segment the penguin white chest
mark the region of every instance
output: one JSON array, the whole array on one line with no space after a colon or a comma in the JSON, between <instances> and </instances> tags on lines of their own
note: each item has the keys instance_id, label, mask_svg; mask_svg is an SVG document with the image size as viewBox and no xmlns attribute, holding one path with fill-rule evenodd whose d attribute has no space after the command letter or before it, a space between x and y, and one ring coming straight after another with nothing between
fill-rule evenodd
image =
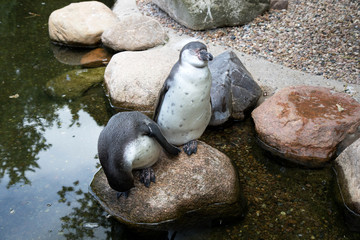
<instances>
[{"instance_id":1,"label":"penguin white chest","mask_svg":"<svg viewBox=\"0 0 360 240\"><path fill-rule=\"evenodd\" d=\"M140 169L149 167L156 163L159 157L161 150L161 146L157 141L150 137L145 135L139 137L131 142L125 147L124 156L125 162L131 166L132 166L132 169Z\"/></svg>"},{"instance_id":2,"label":"penguin white chest","mask_svg":"<svg viewBox=\"0 0 360 240\"><path fill-rule=\"evenodd\" d=\"M185 67L180 67L178 72L175 76L164 98L158 117L158 123L164 135L170 143L177 145L183 144L200 137L205 130L210 120L211 116L210 91L211 87L211 74L207 67L203 68L198 68L187 66Z\"/></svg>"}]
</instances>

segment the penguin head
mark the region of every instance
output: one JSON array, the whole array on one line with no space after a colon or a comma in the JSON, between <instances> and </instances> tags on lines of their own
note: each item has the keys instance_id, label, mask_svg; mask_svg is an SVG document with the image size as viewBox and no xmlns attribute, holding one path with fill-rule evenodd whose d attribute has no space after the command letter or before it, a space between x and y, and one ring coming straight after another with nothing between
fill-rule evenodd
<instances>
[{"instance_id":1,"label":"penguin head","mask_svg":"<svg viewBox=\"0 0 360 240\"><path fill-rule=\"evenodd\" d=\"M126 171L120 170L115 173L117 174L106 174L108 181L109 184L111 188L119 192L124 192L128 191L132 188L135 187L134 183L134 179L132 173L128 171Z\"/></svg>"},{"instance_id":2,"label":"penguin head","mask_svg":"<svg viewBox=\"0 0 360 240\"><path fill-rule=\"evenodd\" d=\"M180 62L183 63L187 63L199 68L207 66L208 61L212 61L213 57L211 53L207 52L207 47L203 43L195 41L196 42L190 42L183 47L180 53Z\"/></svg>"}]
</instances>

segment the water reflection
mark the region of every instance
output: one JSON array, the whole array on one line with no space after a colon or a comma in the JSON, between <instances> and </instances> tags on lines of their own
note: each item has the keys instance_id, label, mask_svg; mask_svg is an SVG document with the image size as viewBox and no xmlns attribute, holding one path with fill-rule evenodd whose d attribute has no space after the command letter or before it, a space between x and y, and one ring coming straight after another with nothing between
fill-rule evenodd
<instances>
[{"instance_id":1,"label":"water reflection","mask_svg":"<svg viewBox=\"0 0 360 240\"><path fill-rule=\"evenodd\" d=\"M61 222L61 228L60 233L64 235L68 239L81 239L85 237L88 238L111 239L111 231L107 230L111 228L111 222L107 220L107 215L92 198L88 192L84 192L79 185L79 179L78 181L73 182L71 186L62 186L61 190L57 192L59 198L58 202L65 204L68 206L72 206L72 211L66 215L60 218Z\"/></svg>"},{"instance_id":2,"label":"water reflection","mask_svg":"<svg viewBox=\"0 0 360 240\"><path fill-rule=\"evenodd\" d=\"M58 201L62 186L72 186L76 193L67 194L66 202L77 200L77 194L83 195L87 194L88 185L96 169L95 165L97 164L96 153L97 138L102 128L93 119L88 113L82 110L77 111L77 116L73 115L72 109L65 105L54 112L57 117L55 124L43 130L41 137L49 147L40 149L36 157L36 166L35 171L23 171L29 184L21 184L18 182L6 191L1 190L0 201L0 235L7 239L20 239L26 236L32 237L41 236L48 236L52 237L61 235L64 227L62 220L63 215L73 211L82 211L86 207L80 208L77 206L86 203L88 199L81 200L75 204L64 204ZM9 181L11 176L6 174L2 180L1 188L5 188L4 182ZM14 168L18 169L22 162L18 163ZM95 209L96 206L91 207L87 205L88 209ZM93 217L101 217L95 212ZM23 159L24 165L30 165ZM97 208L97 211L102 212L101 208ZM65 188L69 193L70 188Z\"/></svg>"}]
</instances>

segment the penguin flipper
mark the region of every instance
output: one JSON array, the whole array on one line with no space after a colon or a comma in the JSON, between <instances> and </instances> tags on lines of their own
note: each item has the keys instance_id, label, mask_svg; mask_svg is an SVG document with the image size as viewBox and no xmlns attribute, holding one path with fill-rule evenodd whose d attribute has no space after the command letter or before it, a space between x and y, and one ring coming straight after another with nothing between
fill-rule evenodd
<instances>
[{"instance_id":1,"label":"penguin flipper","mask_svg":"<svg viewBox=\"0 0 360 240\"><path fill-rule=\"evenodd\" d=\"M169 89L167 80L166 80L163 86L159 92L159 94L157 100L156 107L154 112L153 119L156 123L157 122L160 111L165 95Z\"/></svg>"},{"instance_id":2,"label":"penguin flipper","mask_svg":"<svg viewBox=\"0 0 360 240\"><path fill-rule=\"evenodd\" d=\"M174 76L178 70L180 65L179 61L175 63L175 64L172 68L169 75L165 81L160 91L158 96L156 105L153 117L153 119L156 123L158 119L158 118L161 108L164 98L170 87L170 86L174 80Z\"/></svg>"},{"instance_id":3,"label":"penguin flipper","mask_svg":"<svg viewBox=\"0 0 360 240\"><path fill-rule=\"evenodd\" d=\"M149 135L150 137L154 137L157 141L169 154L174 155L178 155L181 151L180 149L176 147L169 143L163 135L160 129L156 123L152 122L151 122L147 124L149 131Z\"/></svg>"}]
</instances>

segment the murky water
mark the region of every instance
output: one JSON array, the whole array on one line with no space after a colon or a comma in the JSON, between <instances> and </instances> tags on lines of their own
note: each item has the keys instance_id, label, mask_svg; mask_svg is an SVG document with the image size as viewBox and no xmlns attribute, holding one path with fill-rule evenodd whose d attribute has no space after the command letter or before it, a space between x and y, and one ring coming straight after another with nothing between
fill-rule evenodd
<instances>
[{"instance_id":1,"label":"murky water","mask_svg":"<svg viewBox=\"0 0 360 240\"><path fill-rule=\"evenodd\" d=\"M49 97L44 91L45 84L51 79L69 70L80 67L66 65L59 62L54 58L48 37L47 20L51 12L74 1L10 1L0 0L0 68L1 74L0 83L1 119L0 132L0 239L133 239L134 235L107 215L91 197L88 192L88 187L94 174L99 167L96 146L98 135L112 113L108 105L101 86L88 91L84 97L71 101ZM187 230L176 234L175 239L360 239L360 235L349 232L343 222L342 213L335 202L334 196L335 180L331 169L310 170L287 167L278 164L274 159L270 160L256 144L252 123L250 119L243 122L232 123L221 129L208 129L201 139L224 152L233 159L239 171L242 186L249 203L249 209L245 218L237 221L224 222L220 225L209 228ZM114 1L104 1L110 7Z\"/></svg>"}]
</instances>

